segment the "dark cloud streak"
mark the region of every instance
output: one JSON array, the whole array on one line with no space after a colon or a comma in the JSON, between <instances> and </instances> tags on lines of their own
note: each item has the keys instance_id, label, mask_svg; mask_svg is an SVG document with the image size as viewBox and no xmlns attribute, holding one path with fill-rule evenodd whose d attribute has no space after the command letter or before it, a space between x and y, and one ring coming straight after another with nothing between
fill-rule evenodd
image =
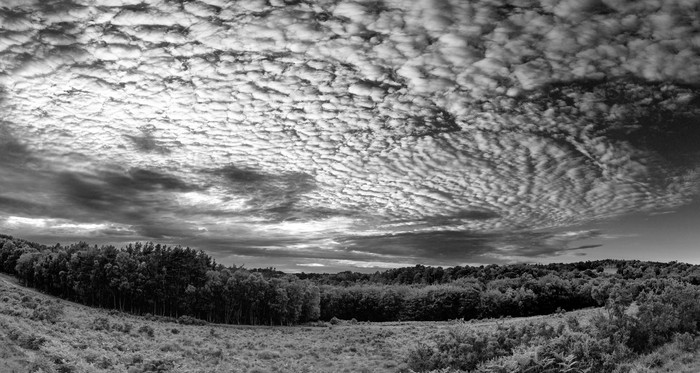
<instances>
[{"instance_id":1,"label":"dark cloud streak","mask_svg":"<svg viewBox=\"0 0 700 373\"><path fill-rule=\"evenodd\" d=\"M149 153L153 152L163 154L170 154L172 150L160 144L156 139L153 134L154 129L150 128L141 128L142 134L138 136L128 135L124 136L131 141L137 150L145 153Z\"/></svg>"},{"instance_id":2,"label":"dark cloud streak","mask_svg":"<svg viewBox=\"0 0 700 373\"><path fill-rule=\"evenodd\" d=\"M302 172L292 172L270 173L247 168L241 168L234 165L229 165L222 168L205 171L223 179L222 183L232 196L244 197L249 199L248 204L251 208L250 213L263 215L275 220L306 219L321 216L327 216L331 211L320 209L309 209L299 208L297 204L303 195L316 189L316 184L313 176Z\"/></svg>"}]
</instances>

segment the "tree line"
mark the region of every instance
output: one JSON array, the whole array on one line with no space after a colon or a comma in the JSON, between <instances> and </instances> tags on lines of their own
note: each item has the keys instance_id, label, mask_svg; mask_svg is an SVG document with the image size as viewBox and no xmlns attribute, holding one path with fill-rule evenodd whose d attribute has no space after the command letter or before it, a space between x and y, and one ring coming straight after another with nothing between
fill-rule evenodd
<instances>
[{"instance_id":1,"label":"tree line","mask_svg":"<svg viewBox=\"0 0 700 373\"><path fill-rule=\"evenodd\" d=\"M332 274L324 273L301 273L296 275L302 279L310 279L320 285L349 286L368 284L391 285L424 285L447 284L463 278L472 278L484 283L505 278L517 278L525 276L530 276L537 278L551 274L572 277L586 276L592 278L598 277L605 272L609 274L616 274L625 279L641 279L661 277L666 278L683 278L697 285L700 284L700 266L679 262L653 262L634 260L607 260L586 261L571 263L490 265L472 266L455 266L447 268L418 265L411 267L396 268L372 273L361 273L346 271Z\"/></svg>"},{"instance_id":2,"label":"tree line","mask_svg":"<svg viewBox=\"0 0 700 373\"><path fill-rule=\"evenodd\" d=\"M134 313L177 317L185 315L217 323L252 324L292 324L336 318L367 321L432 320L470 319L509 316L529 316L604 305L612 292L630 286L640 280L673 279L700 286L700 266L676 262L664 263L618 260L608 260L561 264L535 265L530 264L440 267L417 266L380 271L372 274L345 272L334 274L286 274L273 268L253 269L218 264L204 252L178 246L169 247L151 243L134 243L120 249L110 245L99 247L82 242L76 244L47 246L0 234L0 270L15 276L27 285L59 297L89 305Z\"/></svg>"},{"instance_id":3,"label":"tree line","mask_svg":"<svg viewBox=\"0 0 700 373\"><path fill-rule=\"evenodd\" d=\"M320 289L312 282L288 275L268 279L258 272L252 272L240 267L217 265L205 252L179 247L169 247L147 243L137 243L118 249L111 245L99 247L82 242L66 246L47 246L0 235L0 270L15 276L26 285L59 297L91 306L115 309L138 314L149 314L173 317L186 315L217 323L254 324L294 324L319 319Z\"/></svg>"},{"instance_id":4,"label":"tree line","mask_svg":"<svg viewBox=\"0 0 700 373\"><path fill-rule=\"evenodd\" d=\"M450 283L424 286L406 285L379 285L373 284L346 286L321 285L321 319L328 319L334 316L343 319L355 318L361 321L388 321L469 319L526 316L548 314L561 309L571 310L603 305L615 280L611 279L582 277L576 278L568 278L551 274L536 279L530 276L494 280L485 283L473 278L464 278Z\"/></svg>"},{"instance_id":5,"label":"tree line","mask_svg":"<svg viewBox=\"0 0 700 373\"><path fill-rule=\"evenodd\" d=\"M390 321L467 319L529 316L547 314L560 310L571 310L605 305L612 291L628 287L635 287L638 281L662 279L676 280L693 285L700 285L700 266L676 262L667 263L632 260L600 260L574 263L559 263L543 265L527 264L441 267L416 266L379 271L371 274L348 272L333 274L298 274L301 279L311 279L321 286L321 318L325 320L335 317L343 319L355 318L361 321Z\"/></svg>"}]
</instances>

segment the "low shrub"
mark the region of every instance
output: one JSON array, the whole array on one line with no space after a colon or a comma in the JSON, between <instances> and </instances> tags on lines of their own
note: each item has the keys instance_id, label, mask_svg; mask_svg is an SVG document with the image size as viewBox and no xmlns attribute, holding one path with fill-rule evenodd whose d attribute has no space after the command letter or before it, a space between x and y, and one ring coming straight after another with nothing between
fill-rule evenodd
<instances>
[{"instance_id":1,"label":"low shrub","mask_svg":"<svg viewBox=\"0 0 700 373\"><path fill-rule=\"evenodd\" d=\"M140 364L144 362L143 356L139 354L136 354L132 356L130 364L127 365L136 365Z\"/></svg>"},{"instance_id":2,"label":"low shrub","mask_svg":"<svg viewBox=\"0 0 700 373\"><path fill-rule=\"evenodd\" d=\"M149 337L154 337L155 332L153 328L151 326L147 325L142 325L138 330L139 333L145 334Z\"/></svg>"},{"instance_id":3,"label":"low shrub","mask_svg":"<svg viewBox=\"0 0 700 373\"><path fill-rule=\"evenodd\" d=\"M112 367L113 363L110 359L104 356L103 356L99 359L98 359L95 365L99 368L102 369L108 369Z\"/></svg>"},{"instance_id":4,"label":"low shrub","mask_svg":"<svg viewBox=\"0 0 700 373\"><path fill-rule=\"evenodd\" d=\"M420 344L410 352L407 359L406 363L408 367L411 371L420 372L427 372L435 369L435 366L438 365L435 361L433 361L435 353L433 348L424 344Z\"/></svg>"},{"instance_id":5,"label":"low shrub","mask_svg":"<svg viewBox=\"0 0 700 373\"><path fill-rule=\"evenodd\" d=\"M62 364L55 367L57 373L74 373L78 371L75 365L69 364Z\"/></svg>"},{"instance_id":6,"label":"low shrub","mask_svg":"<svg viewBox=\"0 0 700 373\"><path fill-rule=\"evenodd\" d=\"M169 343L162 345L159 349L164 352L180 351L182 348L178 345L174 343Z\"/></svg>"},{"instance_id":7,"label":"low shrub","mask_svg":"<svg viewBox=\"0 0 700 373\"><path fill-rule=\"evenodd\" d=\"M187 315L182 315L184 316L180 316L177 320L177 323L184 325L196 325L200 326L208 324L207 323L207 322L203 320Z\"/></svg>"},{"instance_id":8,"label":"low shrub","mask_svg":"<svg viewBox=\"0 0 700 373\"><path fill-rule=\"evenodd\" d=\"M674 338L674 342L681 351L686 352L695 352L698 348L698 341L692 334L685 332L687 333L677 334Z\"/></svg>"},{"instance_id":9,"label":"low shrub","mask_svg":"<svg viewBox=\"0 0 700 373\"><path fill-rule=\"evenodd\" d=\"M33 309L37 308L39 304L36 300L28 296L23 296L21 299L21 305L26 308Z\"/></svg>"},{"instance_id":10,"label":"low shrub","mask_svg":"<svg viewBox=\"0 0 700 373\"><path fill-rule=\"evenodd\" d=\"M172 317L163 316L150 314L151 313L146 313L141 317L148 321L159 322L163 322L163 323L167 322L176 323L177 321L178 320Z\"/></svg>"},{"instance_id":11,"label":"low shrub","mask_svg":"<svg viewBox=\"0 0 700 373\"><path fill-rule=\"evenodd\" d=\"M169 360L160 359L158 360L153 360L145 363L142 367L142 372L167 372L174 368L175 363Z\"/></svg>"},{"instance_id":12,"label":"low shrub","mask_svg":"<svg viewBox=\"0 0 700 373\"><path fill-rule=\"evenodd\" d=\"M53 372L53 364L47 357L43 356L37 356L32 362L28 364L26 372Z\"/></svg>"},{"instance_id":13,"label":"low shrub","mask_svg":"<svg viewBox=\"0 0 700 373\"><path fill-rule=\"evenodd\" d=\"M125 322L126 323L118 324L112 324L111 327L114 330L119 331L126 334L130 333L133 328L133 325L129 323Z\"/></svg>"},{"instance_id":14,"label":"low shrub","mask_svg":"<svg viewBox=\"0 0 700 373\"><path fill-rule=\"evenodd\" d=\"M12 329L8 334L8 337L12 340L16 342L20 347L31 350L38 350L47 340L46 338L32 334L28 334L16 329Z\"/></svg>"},{"instance_id":15,"label":"low shrub","mask_svg":"<svg viewBox=\"0 0 700 373\"><path fill-rule=\"evenodd\" d=\"M51 304L47 305L44 305L34 308L32 312L31 319L36 320L46 321L54 324L59 321L64 312L63 307L59 304Z\"/></svg>"},{"instance_id":16,"label":"low shrub","mask_svg":"<svg viewBox=\"0 0 700 373\"><path fill-rule=\"evenodd\" d=\"M210 356L216 359L221 359L223 356L223 350L221 349L210 349L208 353Z\"/></svg>"},{"instance_id":17,"label":"low shrub","mask_svg":"<svg viewBox=\"0 0 700 373\"><path fill-rule=\"evenodd\" d=\"M327 323L323 321L312 321L304 324L305 326L314 327L327 327L329 326L328 323Z\"/></svg>"},{"instance_id":18,"label":"low shrub","mask_svg":"<svg viewBox=\"0 0 700 373\"><path fill-rule=\"evenodd\" d=\"M545 338L553 336L554 329L544 324L540 325L529 324L519 328L513 327L507 328L500 327L493 333L472 330L466 327L457 327L450 330L448 334L438 338L435 349L425 345L420 346L409 355L408 365L413 371L424 372L439 369L474 370L480 363L511 354L513 348L520 344L529 342L538 337Z\"/></svg>"},{"instance_id":19,"label":"low shrub","mask_svg":"<svg viewBox=\"0 0 700 373\"><path fill-rule=\"evenodd\" d=\"M279 353L267 350L263 351L262 351L257 355L259 359L265 360L276 359L280 357L280 355Z\"/></svg>"},{"instance_id":20,"label":"low shrub","mask_svg":"<svg viewBox=\"0 0 700 373\"><path fill-rule=\"evenodd\" d=\"M110 326L108 319L105 317L98 317L94 319L91 326L93 330L97 330L98 331L103 330L108 331L111 329Z\"/></svg>"},{"instance_id":21,"label":"low shrub","mask_svg":"<svg viewBox=\"0 0 700 373\"><path fill-rule=\"evenodd\" d=\"M607 306L607 315L602 314L593 319L593 323L600 337L625 345L637 353L647 353L662 345L671 341L675 335L684 333L697 334L700 330L700 289L696 286L674 281L644 283L639 286L645 290L638 292L635 298L623 297L614 293L610 296L613 300Z\"/></svg>"}]
</instances>

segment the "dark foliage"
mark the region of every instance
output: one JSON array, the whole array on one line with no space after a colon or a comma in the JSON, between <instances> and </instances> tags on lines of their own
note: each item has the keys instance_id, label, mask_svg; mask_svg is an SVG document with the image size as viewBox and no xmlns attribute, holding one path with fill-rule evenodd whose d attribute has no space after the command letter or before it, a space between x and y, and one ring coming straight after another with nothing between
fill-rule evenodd
<instances>
[{"instance_id":1,"label":"dark foliage","mask_svg":"<svg viewBox=\"0 0 700 373\"><path fill-rule=\"evenodd\" d=\"M576 319L568 318L559 326L537 323L508 327L500 326L494 331L480 331L461 326L437 339L433 346L422 344L413 349L407 358L407 366L417 372L447 369L485 373L550 372L612 372L622 364L642 354L647 353L673 340L685 351L694 351L697 347L696 336L700 335L700 287L672 279L655 280L636 280L625 286L617 286L612 292L604 311L594 318L591 325L582 326Z\"/></svg>"},{"instance_id":2,"label":"dark foliage","mask_svg":"<svg viewBox=\"0 0 700 373\"><path fill-rule=\"evenodd\" d=\"M23 283L53 295L92 306L96 306L139 314L166 316L172 320L182 316L178 322L190 324L202 324L204 319L210 322L246 324L293 324L317 320L319 316L319 289L314 283L288 275L280 275L271 270L267 270L275 277L265 277L262 272L252 272L242 268L217 265L205 253L187 248L138 243L119 249L112 246L91 246L83 242L67 246L57 245L50 247L0 235L0 269L19 278ZM51 321L53 310L40 310L36 316ZM37 308L38 304L31 298L21 303L28 308Z\"/></svg>"},{"instance_id":3,"label":"dark foliage","mask_svg":"<svg viewBox=\"0 0 700 373\"><path fill-rule=\"evenodd\" d=\"M11 340L16 341L19 346L31 350L38 350L43 344L47 342L46 338L29 333L19 330L10 330L7 335Z\"/></svg>"},{"instance_id":4,"label":"dark foliage","mask_svg":"<svg viewBox=\"0 0 700 373\"><path fill-rule=\"evenodd\" d=\"M536 279L527 275L517 278L505 278L483 283L475 279L464 278L445 284L424 286L388 285L321 286L321 318L327 320L335 316L342 319L356 318L361 321L370 321L427 320L434 321L456 319L469 319L508 316L525 316L554 313L559 307L570 310L603 305L607 295L609 281L585 276L577 278L561 277L557 274L549 274Z\"/></svg>"}]
</instances>

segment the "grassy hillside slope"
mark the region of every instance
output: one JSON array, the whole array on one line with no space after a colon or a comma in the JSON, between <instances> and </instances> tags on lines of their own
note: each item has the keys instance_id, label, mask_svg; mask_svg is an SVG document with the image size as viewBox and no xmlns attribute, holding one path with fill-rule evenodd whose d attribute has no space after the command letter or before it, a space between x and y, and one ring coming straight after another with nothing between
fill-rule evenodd
<instances>
[{"instance_id":1,"label":"grassy hillside slope","mask_svg":"<svg viewBox=\"0 0 700 373\"><path fill-rule=\"evenodd\" d=\"M421 343L430 344L453 328L493 329L500 325L542 320L554 325L564 322L562 315L466 322L341 323L336 325L326 323L289 327L211 325L197 326L158 321L88 307L51 297L21 286L11 277L0 274L0 372L246 372L396 372L407 371L405 362L409 352ZM700 358L690 353L683 354L672 347L645 357L629 367L640 372L700 372ZM568 313L585 323L597 310L588 309Z\"/></svg>"}]
</instances>

